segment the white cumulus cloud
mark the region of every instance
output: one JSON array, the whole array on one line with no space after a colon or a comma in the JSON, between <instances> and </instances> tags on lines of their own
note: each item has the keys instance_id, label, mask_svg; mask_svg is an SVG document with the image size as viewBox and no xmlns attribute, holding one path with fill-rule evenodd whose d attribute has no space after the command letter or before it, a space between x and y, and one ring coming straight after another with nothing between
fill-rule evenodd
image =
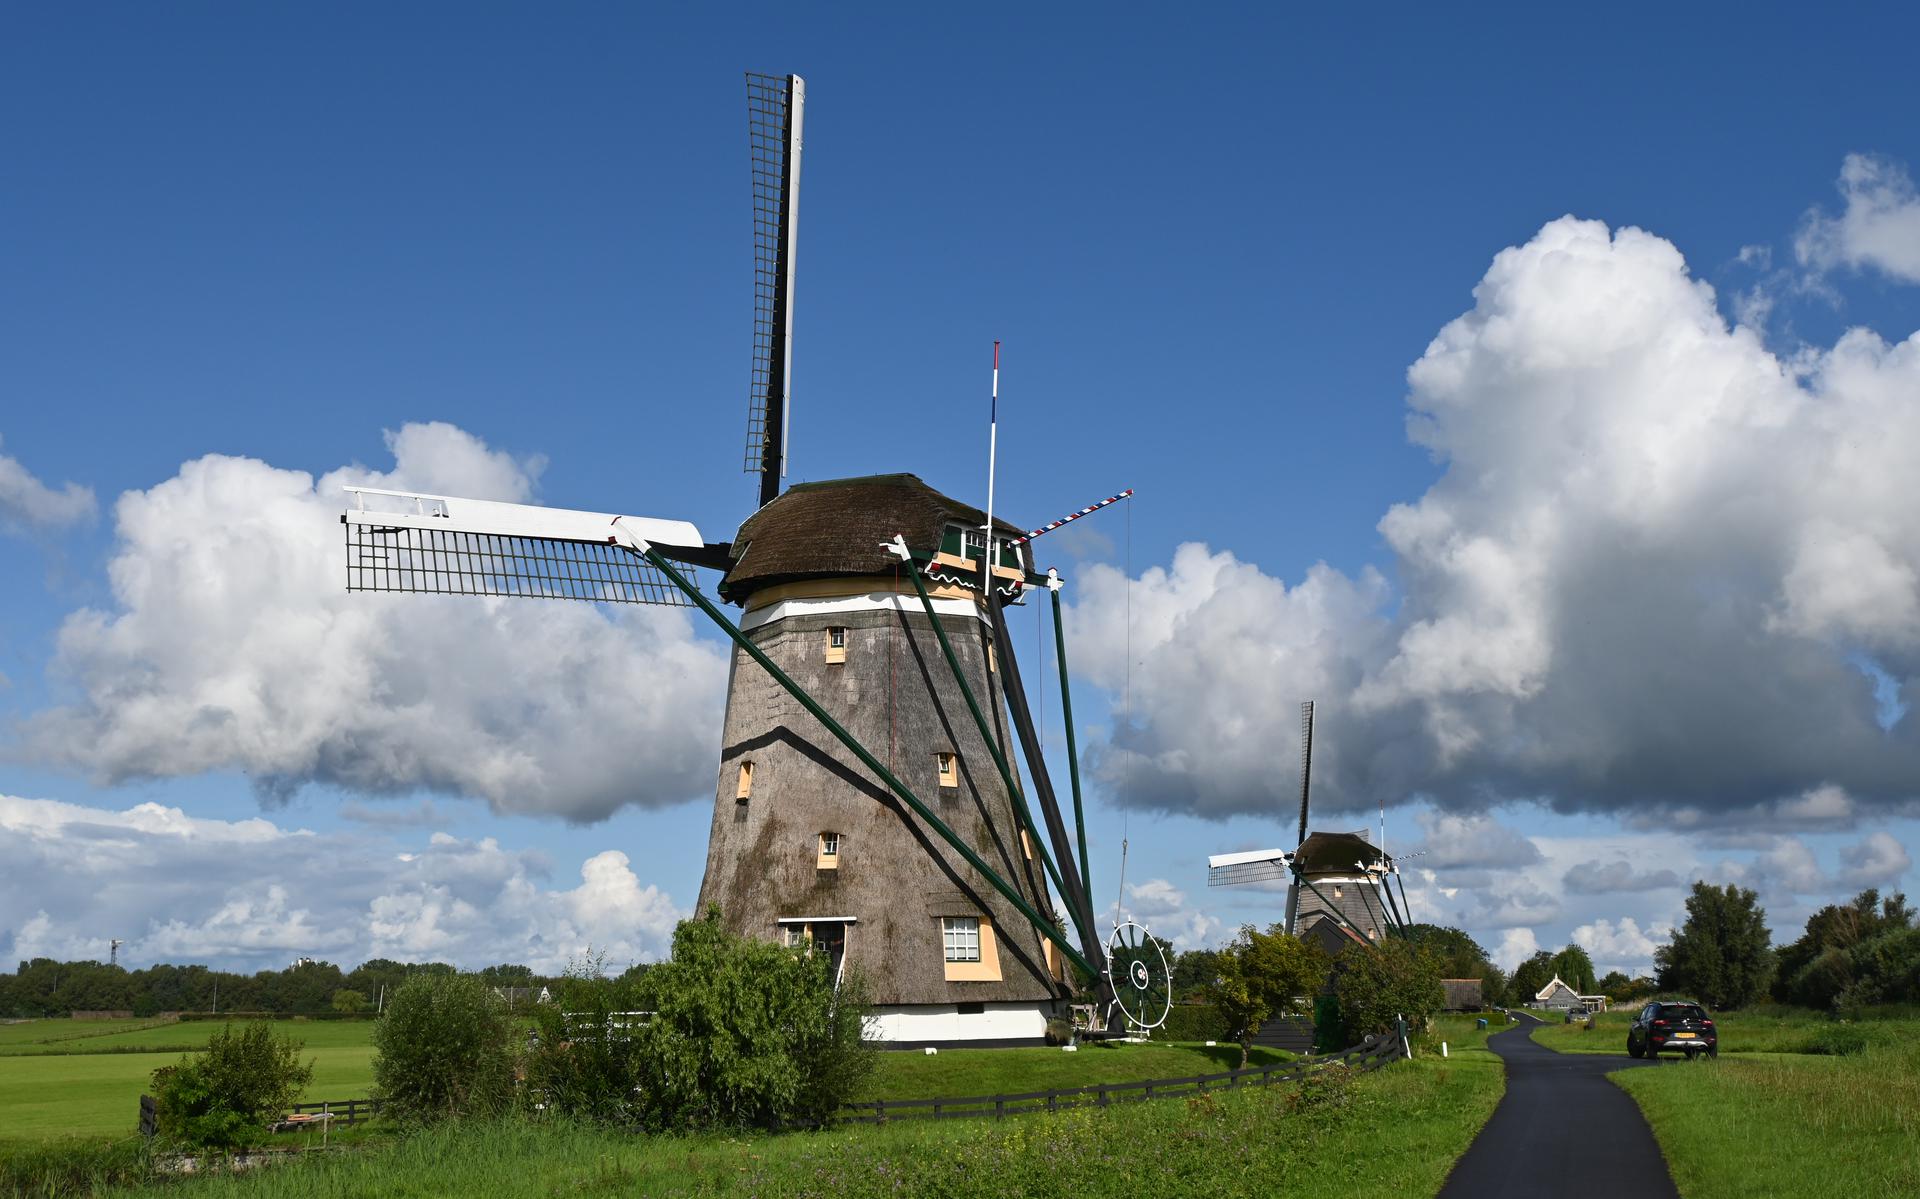
<instances>
[{"instance_id":1,"label":"white cumulus cloud","mask_svg":"<svg viewBox=\"0 0 1920 1199\"><path fill-rule=\"evenodd\" d=\"M47 486L17 460L0 453L0 530L16 532L45 531L72 525L91 519L96 511L95 497L89 488L70 482L57 489Z\"/></svg>"},{"instance_id":2,"label":"white cumulus cloud","mask_svg":"<svg viewBox=\"0 0 1920 1199\"><path fill-rule=\"evenodd\" d=\"M514 501L529 499L541 464L494 451L462 429L438 423L409 425L387 437L395 467L386 473L348 465L318 478L248 458L211 455L186 463L174 478L116 502L111 609L76 611L61 627L53 673L71 699L29 721L25 747L44 761L81 768L108 782L239 768L270 798L315 781L367 793L404 793L421 789L485 798L496 810L554 814L576 822L602 818L625 804L667 806L711 789L726 676L723 652L697 639L683 610L503 598L345 593L340 515L347 483Z\"/></svg>"},{"instance_id":3,"label":"white cumulus cloud","mask_svg":"<svg viewBox=\"0 0 1920 1199\"><path fill-rule=\"evenodd\" d=\"M591 949L619 964L665 954L680 910L622 851L605 850L581 864L577 886L553 886L544 854L506 849L493 839L465 841L445 833L399 838L286 829L262 818L234 821L190 817L178 809L149 803L118 811L46 800L0 796L0 951L9 961L37 957L106 959L108 936L122 937L121 959L133 963L203 961L240 969L280 968L297 956L319 957L350 967L371 957L449 961L470 969L504 960L555 973Z\"/></svg>"},{"instance_id":4,"label":"white cumulus cloud","mask_svg":"<svg viewBox=\"0 0 1920 1199\"><path fill-rule=\"evenodd\" d=\"M1920 721L1882 722L1866 660L1900 686L1920 676L1920 521L1912 520L1911 482L1920 432L1920 335L1892 345L1866 329L1784 361L1751 328L1730 324L1674 245L1648 232L1565 217L1496 256L1466 313L1443 328L1408 374L1409 436L1432 453L1442 473L1422 497L1393 507L1379 522L1394 569L1351 577L1320 563L1291 581L1226 552L1191 543L1132 582L1132 702L1088 752L1094 774L1120 804L1221 816L1270 810L1275 779L1288 777L1298 702L1320 701L1314 764L1316 809L1334 813L1422 797L1453 811L1540 800L1565 811L1685 812L1697 823L1838 821L1912 802L1920 772ZM1076 663L1111 690L1127 646L1126 579L1107 567L1082 576L1072 618Z\"/></svg>"},{"instance_id":5,"label":"white cumulus cloud","mask_svg":"<svg viewBox=\"0 0 1920 1199\"><path fill-rule=\"evenodd\" d=\"M1850 153L1844 161L1838 184L1845 207L1836 215L1817 209L1808 214L1794 246L1801 264L1825 271L1838 266L1874 268L1893 278L1920 284L1920 195L1904 168L1881 156Z\"/></svg>"}]
</instances>

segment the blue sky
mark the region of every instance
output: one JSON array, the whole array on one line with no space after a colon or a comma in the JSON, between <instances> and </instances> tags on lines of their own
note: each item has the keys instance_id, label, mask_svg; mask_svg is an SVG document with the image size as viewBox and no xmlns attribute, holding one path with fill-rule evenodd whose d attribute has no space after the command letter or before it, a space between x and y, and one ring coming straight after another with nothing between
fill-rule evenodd
<instances>
[{"instance_id":1,"label":"blue sky","mask_svg":"<svg viewBox=\"0 0 1920 1199\"><path fill-rule=\"evenodd\" d=\"M987 346L1004 339L1000 508L1037 522L1129 485L1140 498L1057 543L1085 623L1078 705L1094 757L1096 887L1116 885L1120 836L1131 842L1129 906L1196 943L1278 911L1269 895L1206 891L1205 854L1285 840L1292 704L1325 703L1329 808L1390 804L1389 839L1431 844L1433 907L1494 946L1557 945L1580 926L1642 964L1647 931L1679 914L1676 886L1570 891L1566 873L1587 861L1762 885L1780 928L1857 884L1911 881L1913 724L1889 718L1917 665L1898 591L1917 564L1887 469L1854 502L1808 493L1750 525L1715 514L1776 495L1772 469L1843 474L1862 439L1913 460L1913 375L1887 350L1857 386L1836 365L1849 328L1900 346L1920 325L1911 222L1913 17L1641 8L1544 24L1536 9L1500 14L1102 11L644 11L603 6L346 6L319 13L188 5L13 13L0 64L0 455L45 486L91 489L94 516L44 504L0 533L0 701L8 727L0 794L119 813L151 801L208 825L94 836L167 881L159 908L19 884L0 909L0 941L60 954L133 929L138 953L276 962L299 947L265 929L380 926L383 946L479 957L563 954L569 937L657 953L661 920L693 903L709 811L684 727L636 715L629 763L570 757L596 795L632 785L638 800L591 824L560 782L538 804L461 799L463 768L372 770L350 686L429 674L459 646L380 646L377 667L350 669L367 641L306 642L337 735L305 758L264 747L298 723L264 680L168 658L174 629L273 624L238 654L269 657L314 629L253 542L217 534L266 510L264 474L164 495L145 533L129 533L114 505L218 454L289 471L396 470L386 432L439 421L460 431L421 435L409 478L498 478L543 503L687 517L720 538L747 512L753 481L740 473L750 296L742 70L795 71L809 79L792 456L798 479L908 468L951 494L980 498ZM1743 450L1756 419L1700 400L1742 352L1844 404L1832 455L1800 462ZM1606 511L1599 493L1520 477L1544 461L1663 464L1664 445L1710 465L1724 486L1559 535L1515 531L1512 513ZM82 816L15 813L17 880L72 867ZM266 844L297 828L315 839L195 887L171 837ZM1222 609L1257 610L1297 652L1210 656ZM297 918L312 843L354 879L343 916ZM706 633L616 625L615 667L672 646L698 675ZM1604 365L1553 375L1600 313L1643 312ZM1747 343L1666 339L1697 316L1671 279L1699 280ZM140 608L113 586L165 566L192 612L152 602L112 633L87 632ZM1681 534L1697 526L1714 547L1747 546L1671 594L1648 581L1700 556ZM1547 231L1565 215L1662 238L1685 265L1648 246ZM1408 377L1450 321L1478 311L1459 362ZM1512 552L1472 579L1429 531ZM168 732L221 692L231 734ZM1182 663L1242 663L1204 679L1212 707L1187 701ZM1526 419L1569 393L1605 422ZM622 925L590 914L619 894L652 914ZM1677 811L1699 828L1681 846L1646 827ZM477 712L503 680L482 671L458 686ZM1680 389L1650 409L1634 363ZM1271 803L1245 748L1273 743ZM535 897L490 921L490 886ZM1412 651L1451 629L1467 648L1424 659ZM1542 746L1543 729L1592 729L1591 744ZM626 710L603 695L555 724ZM1129 689L1128 733L1101 691ZM1411 441L1409 402L1441 431ZM1836 756L1785 744L1803 726ZM1541 442L1577 425L1592 447ZM1396 504L1420 518L1382 532ZM320 945L352 959L367 939Z\"/></svg>"}]
</instances>

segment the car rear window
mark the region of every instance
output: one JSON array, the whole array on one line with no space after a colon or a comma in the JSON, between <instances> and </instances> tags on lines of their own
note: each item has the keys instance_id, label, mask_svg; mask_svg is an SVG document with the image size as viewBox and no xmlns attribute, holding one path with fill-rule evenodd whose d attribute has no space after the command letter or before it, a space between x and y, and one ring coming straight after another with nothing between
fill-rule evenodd
<instances>
[{"instance_id":1,"label":"car rear window","mask_svg":"<svg viewBox=\"0 0 1920 1199\"><path fill-rule=\"evenodd\" d=\"M1706 1013L1696 1005L1666 1005L1660 1012L1661 1017L1670 1020L1706 1020Z\"/></svg>"}]
</instances>

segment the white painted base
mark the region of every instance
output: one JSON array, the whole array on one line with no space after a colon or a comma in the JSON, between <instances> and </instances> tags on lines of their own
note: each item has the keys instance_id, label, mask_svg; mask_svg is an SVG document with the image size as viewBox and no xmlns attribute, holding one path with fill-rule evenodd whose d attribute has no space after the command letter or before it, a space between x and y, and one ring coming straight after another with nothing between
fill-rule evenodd
<instances>
[{"instance_id":1,"label":"white painted base","mask_svg":"<svg viewBox=\"0 0 1920 1199\"><path fill-rule=\"evenodd\" d=\"M868 1040L909 1044L974 1040L1043 1039L1051 1005L1038 1002L1018 1003L987 1003L983 1012L961 1015L956 1005L914 1005L874 1006L864 1033Z\"/></svg>"}]
</instances>

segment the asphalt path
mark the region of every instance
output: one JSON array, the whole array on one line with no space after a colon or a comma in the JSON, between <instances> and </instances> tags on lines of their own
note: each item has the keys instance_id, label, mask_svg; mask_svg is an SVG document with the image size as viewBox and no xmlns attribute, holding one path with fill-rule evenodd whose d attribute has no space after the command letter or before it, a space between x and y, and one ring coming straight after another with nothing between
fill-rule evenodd
<instances>
[{"instance_id":1,"label":"asphalt path","mask_svg":"<svg viewBox=\"0 0 1920 1199\"><path fill-rule=\"evenodd\" d=\"M1525 1017L1518 1026L1489 1037L1488 1046L1505 1062L1506 1090L1490 1119L1452 1170L1439 1199L1504 1199L1508 1197L1552 1196L1556 1199L1678 1199L1678 1194L1650 1128L1634 1100L1604 1076L1620 1069L1653 1067L1656 1063L1627 1059L1623 1043L1620 1055L1562 1054L1537 1044L1528 1036L1535 1022Z\"/></svg>"}]
</instances>

